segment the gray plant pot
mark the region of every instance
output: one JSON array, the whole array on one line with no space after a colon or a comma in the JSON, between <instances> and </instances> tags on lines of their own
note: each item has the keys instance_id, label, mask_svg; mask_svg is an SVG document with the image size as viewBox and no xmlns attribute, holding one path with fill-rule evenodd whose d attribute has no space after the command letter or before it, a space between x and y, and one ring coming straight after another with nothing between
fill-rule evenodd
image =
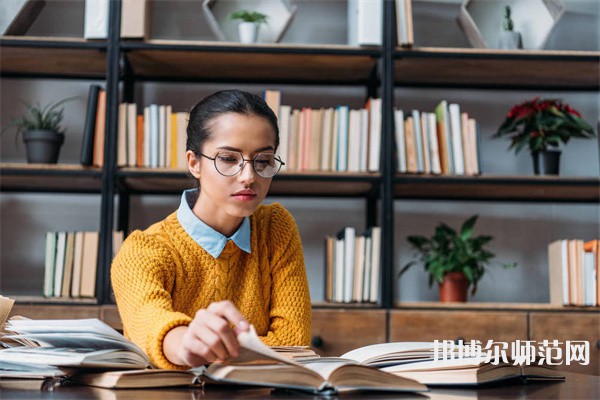
<instances>
[{"instance_id":1,"label":"gray plant pot","mask_svg":"<svg viewBox=\"0 0 600 400\"><path fill-rule=\"evenodd\" d=\"M31 130L23 132L23 138L26 148L27 163L41 163L56 164L58 160L60 148L64 141L64 134L51 131L39 130Z\"/></svg>"},{"instance_id":2,"label":"gray plant pot","mask_svg":"<svg viewBox=\"0 0 600 400\"><path fill-rule=\"evenodd\" d=\"M516 31L500 31L498 39L498 47L501 49L522 49L522 41L520 32Z\"/></svg>"}]
</instances>

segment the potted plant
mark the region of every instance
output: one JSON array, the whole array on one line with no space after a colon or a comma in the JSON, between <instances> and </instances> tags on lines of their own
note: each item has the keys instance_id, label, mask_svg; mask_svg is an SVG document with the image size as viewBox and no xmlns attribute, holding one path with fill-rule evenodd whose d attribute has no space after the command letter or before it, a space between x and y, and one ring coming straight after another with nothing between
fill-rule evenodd
<instances>
[{"instance_id":1,"label":"potted plant","mask_svg":"<svg viewBox=\"0 0 600 400\"><path fill-rule=\"evenodd\" d=\"M63 119L63 108L58 108L63 104L76 98L72 97L49 103L43 107L39 103L33 104L25 102L26 113L23 117L13 120L3 128L2 133L12 127L16 128L16 140L21 133L26 147L26 155L28 163L57 163L59 154L60 148L64 141L64 136L65 130L60 126Z\"/></svg>"},{"instance_id":2,"label":"potted plant","mask_svg":"<svg viewBox=\"0 0 600 400\"><path fill-rule=\"evenodd\" d=\"M472 296L476 293L478 283L486 271L486 266L495 255L484 248L494 237L485 235L473 236L473 229L478 217L474 214L463 223L459 233L442 222L436 227L434 235L430 238L422 236L408 236L407 240L419 254L419 261L414 260L404 265L400 272L400 276L412 266L421 262L429 276L429 287L436 281L439 285L440 301L459 301L463 302L467 300L467 291L470 285ZM516 267L516 263L502 264L504 268Z\"/></svg>"},{"instance_id":3,"label":"potted plant","mask_svg":"<svg viewBox=\"0 0 600 400\"><path fill-rule=\"evenodd\" d=\"M511 8L508 4L504 9L504 18L501 32L499 38L499 49L518 49L522 48L522 43L521 36L520 32L514 30L514 25L511 16Z\"/></svg>"},{"instance_id":4,"label":"potted plant","mask_svg":"<svg viewBox=\"0 0 600 400\"><path fill-rule=\"evenodd\" d=\"M229 20L240 20L238 27L240 42L245 43L252 43L256 42L259 28L261 24L266 24L268 20L268 16L260 12L245 10L238 10L229 15Z\"/></svg>"},{"instance_id":5,"label":"potted plant","mask_svg":"<svg viewBox=\"0 0 600 400\"><path fill-rule=\"evenodd\" d=\"M497 138L506 136L512 140L509 149L514 148L516 154L527 144L533 159L535 174L559 174L560 142L567 143L572 137L591 138L597 135L592 128L582 117L580 113L559 99L541 99L537 97L531 100L526 101L511 108L501 125L493 136ZM540 154L544 156L541 170L539 161Z\"/></svg>"}]
</instances>

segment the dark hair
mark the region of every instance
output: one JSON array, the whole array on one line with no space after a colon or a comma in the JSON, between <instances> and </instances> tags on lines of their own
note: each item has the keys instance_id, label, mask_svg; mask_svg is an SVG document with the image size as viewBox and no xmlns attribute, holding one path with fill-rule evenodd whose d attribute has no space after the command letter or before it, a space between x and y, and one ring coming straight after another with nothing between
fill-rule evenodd
<instances>
[{"instance_id":1,"label":"dark hair","mask_svg":"<svg viewBox=\"0 0 600 400\"><path fill-rule=\"evenodd\" d=\"M212 138L213 133L211 130L211 121L221 115L231 112L248 115L254 115L265 118L271 125L275 132L275 149L277 149L279 142L279 134L277 118L272 110L261 97L250 93L238 90L222 90L214 93L206 97L193 107L190 113L187 131L187 136L186 149L196 152L202 151L204 143Z\"/></svg>"}]
</instances>

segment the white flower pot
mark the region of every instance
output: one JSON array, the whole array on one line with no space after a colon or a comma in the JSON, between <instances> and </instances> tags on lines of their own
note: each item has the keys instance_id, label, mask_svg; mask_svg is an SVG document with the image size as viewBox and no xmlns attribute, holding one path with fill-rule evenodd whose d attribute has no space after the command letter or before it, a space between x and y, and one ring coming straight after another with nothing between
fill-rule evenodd
<instances>
[{"instance_id":1,"label":"white flower pot","mask_svg":"<svg viewBox=\"0 0 600 400\"><path fill-rule=\"evenodd\" d=\"M516 31L501 31L499 35L498 46L501 49L522 49L522 41L520 32Z\"/></svg>"},{"instance_id":2,"label":"white flower pot","mask_svg":"<svg viewBox=\"0 0 600 400\"><path fill-rule=\"evenodd\" d=\"M241 22L238 26L240 42L243 43L256 43L259 25L251 22Z\"/></svg>"}]
</instances>

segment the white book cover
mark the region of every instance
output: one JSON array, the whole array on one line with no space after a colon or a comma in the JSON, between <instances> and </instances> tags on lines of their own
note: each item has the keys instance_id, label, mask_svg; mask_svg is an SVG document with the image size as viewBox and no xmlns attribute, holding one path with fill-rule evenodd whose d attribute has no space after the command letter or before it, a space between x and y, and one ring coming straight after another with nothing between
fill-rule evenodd
<instances>
[{"instance_id":1,"label":"white book cover","mask_svg":"<svg viewBox=\"0 0 600 400\"><path fill-rule=\"evenodd\" d=\"M334 111L333 108L328 108L324 110L323 117L323 130L321 140L322 138L322 148L320 164L320 170L325 171L329 171L331 163L330 159L333 133L332 135Z\"/></svg>"},{"instance_id":2,"label":"white book cover","mask_svg":"<svg viewBox=\"0 0 600 400\"><path fill-rule=\"evenodd\" d=\"M377 303L379 300L379 284L381 264L380 260L381 248L381 227L372 227L371 238L372 238L371 245L372 243L371 260L371 279L370 302Z\"/></svg>"},{"instance_id":3,"label":"white book cover","mask_svg":"<svg viewBox=\"0 0 600 400\"><path fill-rule=\"evenodd\" d=\"M396 17L397 39L397 44L401 46L409 43L408 32L408 26L406 18L406 6L404 0L396 0L395 9L396 7Z\"/></svg>"},{"instance_id":4,"label":"white book cover","mask_svg":"<svg viewBox=\"0 0 600 400\"><path fill-rule=\"evenodd\" d=\"M371 98L370 100L369 115L370 126L369 127L369 151L368 170L371 172L378 172L380 168L381 131L382 126L381 117L381 99Z\"/></svg>"},{"instance_id":5,"label":"white book cover","mask_svg":"<svg viewBox=\"0 0 600 400\"><path fill-rule=\"evenodd\" d=\"M452 145L454 170L454 174L459 175L464 175L463 151L462 148L462 134L460 118L460 109L459 104L453 103L448 105L448 111L450 118L450 128Z\"/></svg>"},{"instance_id":6,"label":"white book cover","mask_svg":"<svg viewBox=\"0 0 600 400\"><path fill-rule=\"evenodd\" d=\"M596 302L596 281L595 260L595 256L594 252L584 252L583 259L584 290L584 306L594 306Z\"/></svg>"},{"instance_id":7,"label":"white book cover","mask_svg":"<svg viewBox=\"0 0 600 400\"><path fill-rule=\"evenodd\" d=\"M363 272L364 276L363 281L363 285L362 302L370 302L371 274L371 259L372 247L371 240L372 242L370 231L365 237L364 253L365 267Z\"/></svg>"},{"instance_id":8,"label":"white book cover","mask_svg":"<svg viewBox=\"0 0 600 400\"><path fill-rule=\"evenodd\" d=\"M152 104L149 106L150 118L149 130L150 142L150 167L155 168L159 167L159 150L160 146L159 127L159 106L156 104Z\"/></svg>"},{"instance_id":9,"label":"white book cover","mask_svg":"<svg viewBox=\"0 0 600 400\"><path fill-rule=\"evenodd\" d=\"M435 113L426 113L427 117L428 130L429 136L430 157L431 165L431 172L435 174L442 174L439 150L437 130L437 126Z\"/></svg>"},{"instance_id":10,"label":"white book cover","mask_svg":"<svg viewBox=\"0 0 600 400\"><path fill-rule=\"evenodd\" d=\"M417 172L423 174L424 170L423 149L421 127L421 123L420 112L417 110L412 110L412 116L413 128L415 139L415 143L417 159Z\"/></svg>"},{"instance_id":11,"label":"white book cover","mask_svg":"<svg viewBox=\"0 0 600 400\"><path fill-rule=\"evenodd\" d=\"M117 139L117 166L127 166L127 125L126 127L127 119L127 103L120 103L118 107L118 116Z\"/></svg>"},{"instance_id":12,"label":"white book cover","mask_svg":"<svg viewBox=\"0 0 600 400\"><path fill-rule=\"evenodd\" d=\"M62 284L65 262L66 240L67 232L62 231L57 233L56 252L55 272L54 277L54 297L60 297L61 292L62 288Z\"/></svg>"},{"instance_id":13,"label":"white book cover","mask_svg":"<svg viewBox=\"0 0 600 400\"><path fill-rule=\"evenodd\" d=\"M344 265L344 237L337 237L335 241L335 251L334 282L334 298L335 302L340 302L340 303L344 301Z\"/></svg>"},{"instance_id":14,"label":"white book cover","mask_svg":"<svg viewBox=\"0 0 600 400\"><path fill-rule=\"evenodd\" d=\"M349 111L347 106L338 106L339 113L338 116L338 135L337 158L337 166L336 170L342 172L347 171L348 151L348 126L349 120L348 111Z\"/></svg>"},{"instance_id":15,"label":"white book cover","mask_svg":"<svg viewBox=\"0 0 600 400\"><path fill-rule=\"evenodd\" d=\"M367 109L363 108L360 111L360 119L361 123L360 136L360 147L359 172L367 172L368 168L368 152L369 130L369 114Z\"/></svg>"},{"instance_id":16,"label":"white book cover","mask_svg":"<svg viewBox=\"0 0 600 400\"><path fill-rule=\"evenodd\" d=\"M291 115L291 106L287 105L280 105L279 110L278 122L279 128L279 148L277 149L277 153L280 157L286 164L282 166L281 171L285 171L288 167L287 162L288 164L287 156L289 145L289 135Z\"/></svg>"},{"instance_id":17,"label":"white book cover","mask_svg":"<svg viewBox=\"0 0 600 400\"><path fill-rule=\"evenodd\" d=\"M294 171L298 170L298 157L299 139L298 135L300 120L300 110L296 109L293 109L290 124L289 139L288 156L287 154L288 170Z\"/></svg>"},{"instance_id":18,"label":"white book cover","mask_svg":"<svg viewBox=\"0 0 600 400\"><path fill-rule=\"evenodd\" d=\"M373 45L382 45L382 30L383 0L348 0L348 45L352 46Z\"/></svg>"},{"instance_id":19,"label":"white book cover","mask_svg":"<svg viewBox=\"0 0 600 400\"><path fill-rule=\"evenodd\" d=\"M82 268L83 258L83 231L75 232L74 249L73 269L71 287L71 298L78 298L80 295L80 285Z\"/></svg>"},{"instance_id":20,"label":"white book cover","mask_svg":"<svg viewBox=\"0 0 600 400\"><path fill-rule=\"evenodd\" d=\"M352 227L346 227L344 230L344 287L343 291L344 295L343 298L344 302L348 303L352 302L354 278L354 261L356 230Z\"/></svg>"},{"instance_id":21,"label":"white book cover","mask_svg":"<svg viewBox=\"0 0 600 400\"><path fill-rule=\"evenodd\" d=\"M404 115L403 110L397 109L394 111L395 133L395 137L397 153L397 171L401 173L405 173L407 171L406 154L405 138L404 123Z\"/></svg>"},{"instance_id":22,"label":"white book cover","mask_svg":"<svg viewBox=\"0 0 600 400\"><path fill-rule=\"evenodd\" d=\"M167 162L166 164L168 150L167 143L167 124L166 105L158 105L158 133L159 137L158 148L158 167L167 167Z\"/></svg>"},{"instance_id":23,"label":"white book cover","mask_svg":"<svg viewBox=\"0 0 600 400\"><path fill-rule=\"evenodd\" d=\"M570 305L570 298L569 291L570 287L569 282L570 281L569 274L568 246L568 240L561 240L561 256L562 254L561 262L562 270L561 268L563 287L562 286L563 301L563 305Z\"/></svg>"},{"instance_id":24,"label":"white book cover","mask_svg":"<svg viewBox=\"0 0 600 400\"><path fill-rule=\"evenodd\" d=\"M44 283L43 292L44 297L52 297L54 293L54 277L56 254L56 242L57 236L56 232L46 232L45 255Z\"/></svg>"},{"instance_id":25,"label":"white book cover","mask_svg":"<svg viewBox=\"0 0 600 400\"><path fill-rule=\"evenodd\" d=\"M189 117L189 112L176 112L177 126L177 165L178 169L187 170L188 166L187 165L186 151L187 147L187 128Z\"/></svg>"},{"instance_id":26,"label":"white book cover","mask_svg":"<svg viewBox=\"0 0 600 400\"><path fill-rule=\"evenodd\" d=\"M146 167L150 167L152 162L151 150L150 124L151 124L150 110L150 106L144 107L144 138L143 147L144 145L143 154L144 160L143 165Z\"/></svg>"},{"instance_id":27,"label":"white book cover","mask_svg":"<svg viewBox=\"0 0 600 400\"><path fill-rule=\"evenodd\" d=\"M131 167L135 167L137 163L137 105L134 103L128 103L127 106L127 165Z\"/></svg>"},{"instance_id":28,"label":"white book cover","mask_svg":"<svg viewBox=\"0 0 600 400\"><path fill-rule=\"evenodd\" d=\"M109 4L109 0L85 0L84 21L84 39L106 39L108 35Z\"/></svg>"},{"instance_id":29,"label":"white book cover","mask_svg":"<svg viewBox=\"0 0 600 400\"><path fill-rule=\"evenodd\" d=\"M361 122L360 120L361 114L359 110L350 110L349 113L348 140L348 157L347 172L358 172L360 165L360 146L361 142L360 137Z\"/></svg>"}]
</instances>

